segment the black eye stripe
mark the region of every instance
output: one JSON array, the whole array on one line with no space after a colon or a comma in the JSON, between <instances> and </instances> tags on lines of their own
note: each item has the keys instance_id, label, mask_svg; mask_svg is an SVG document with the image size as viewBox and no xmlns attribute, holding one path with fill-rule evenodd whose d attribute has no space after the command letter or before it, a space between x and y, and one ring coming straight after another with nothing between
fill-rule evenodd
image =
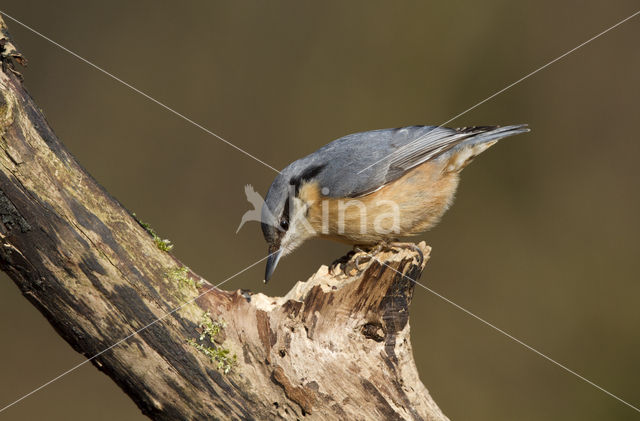
<instances>
[{"instance_id":1,"label":"black eye stripe","mask_svg":"<svg viewBox=\"0 0 640 421\"><path fill-rule=\"evenodd\" d=\"M289 225L290 213L289 207L290 205L290 201L288 197L285 203L282 215L279 222L280 227L284 230L288 230Z\"/></svg>"},{"instance_id":2,"label":"black eye stripe","mask_svg":"<svg viewBox=\"0 0 640 421\"><path fill-rule=\"evenodd\" d=\"M318 165L307 168L301 175L294 177L290 178L290 185L295 186L295 195L297 196L299 189L303 183L311 180L317 176L326 166L326 164Z\"/></svg>"},{"instance_id":3,"label":"black eye stripe","mask_svg":"<svg viewBox=\"0 0 640 421\"><path fill-rule=\"evenodd\" d=\"M283 211L281 220L283 219L287 221L289 221L290 217L289 205L290 201L288 197L285 202L284 210Z\"/></svg>"}]
</instances>

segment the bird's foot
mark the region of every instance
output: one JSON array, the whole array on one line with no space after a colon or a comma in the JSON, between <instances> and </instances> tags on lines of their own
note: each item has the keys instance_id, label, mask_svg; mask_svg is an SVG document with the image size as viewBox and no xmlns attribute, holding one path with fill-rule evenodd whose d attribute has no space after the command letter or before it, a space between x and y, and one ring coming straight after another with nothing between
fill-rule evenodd
<instances>
[{"instance_id":1,"label":"bird's foot","mask_svg":"<svg viewBox=\"0 0 640 421\"><path fill-rule=\"evenodd\" d=\"M352 251L349 254L350 257L355 255L353 266L359 269L363 265L365 265L371 261L375 254L376 254L383 250L381 244L373 244L375 245L367 244L368 245L355 244Z\"/></svg>"},{"instance_id":2,"label":"bird's foot","mask_svg":"<svg viewBox=\"0 0 640 421\"><path fill-rule=\"evenodd\" d=\"M354 245L353 248L357 254L355 260L356 267L361 265L369 262L375 255L384 250L386 250L386 243L379 243L372 245Z\"/></svg>"}]
</instances>

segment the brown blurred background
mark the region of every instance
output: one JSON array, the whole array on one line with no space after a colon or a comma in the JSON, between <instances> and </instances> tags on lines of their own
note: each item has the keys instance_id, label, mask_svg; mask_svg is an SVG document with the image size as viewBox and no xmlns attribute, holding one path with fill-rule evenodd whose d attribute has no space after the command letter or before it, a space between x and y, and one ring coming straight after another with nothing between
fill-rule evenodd
<instances>
[{"instance_id":1,"label":"brown blurred background","mask_svg":"<svg viewBox=\"0 0 640 421\"><path fill-rule=\"evenodd\" d=\"M32 1L4 1L1 9L279 169L335 138L353 132L406 125L441 123L636 11L637 1L507 1L393 2L363 1L286 2ZM640 403L640 281L640 218L638 100L640 92L639 16L595 41L451 123L452 126L529 123L533 132L499 143L465 170L456 203L438 227L422 236L434 249L421 282L638 407ZM258 223L250 223L234 235L242 214L250 208L242 189L248 182L264 195L275 173L215 139L6 18L18 46L29 60L25 83L61 139L91 174L128 208L176 244L175 255L214 284L266 255ZM639 420L638 413L422 289L416 288L412 309L412 343L421 378L451 420ZM53 330L4 274L0 287L0 407L5 405L83 360ZM131 420L144 419L132 402L104 375L88 364L1 414L1 420ZM315 240L281 262L270 285L262 286L263 264L243 274L223 286L280 294L347 250L341 245Z\"/></svg>"}]
</instances>

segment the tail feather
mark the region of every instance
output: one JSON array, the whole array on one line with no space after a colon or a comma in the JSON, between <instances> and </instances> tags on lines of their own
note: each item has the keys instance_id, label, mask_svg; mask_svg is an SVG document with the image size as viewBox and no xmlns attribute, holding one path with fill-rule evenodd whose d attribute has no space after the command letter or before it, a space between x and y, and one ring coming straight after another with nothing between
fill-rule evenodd
<instances>
[{"instance_id":1,"label":"tail feather","mask_svg":"<svg viewBox=\"0 0 640 421\"><path fill-rule=\"evenodd\" d=\"M481 143L493 140L498 140L502 138L522 133L529 132L530 130L526 124L521 125L497 126L481 126L460 128L455 130L464 133L470 133L471 135L458 145L464 147L465 145Z\"/></svg>"},{"instance_id":2,"label":"tail feather","mask_svg":"<svg viewBox=\"0 0 640 421\"><path fill-rule=\"evenodd\" d=\"M459 172L469 164L478 155L503 138L530 131L526 124L521 125L499 126L488 126L468 127L457 129L456 130L463 133L470 133L471 135L442 155L447 158L447 164L445 168L446 172Z\"/></svg>"}]
</instances>

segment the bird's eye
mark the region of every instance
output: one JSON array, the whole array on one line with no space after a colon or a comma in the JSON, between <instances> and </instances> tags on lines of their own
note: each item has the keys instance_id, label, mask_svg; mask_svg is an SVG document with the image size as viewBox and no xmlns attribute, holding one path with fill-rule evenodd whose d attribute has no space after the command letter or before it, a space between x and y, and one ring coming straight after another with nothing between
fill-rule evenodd
<instances>
[{"instance_id":1,"label":"bird's eye","mask_svg":"<svg viewBox=\"0 0 640 421\"><path fill-rule=\"evenodd\" d=\"M289 221L287 219L283 218L280 222L280 227L284 230L288 230L289 226Z\"/></svg>"}]
</instances>

